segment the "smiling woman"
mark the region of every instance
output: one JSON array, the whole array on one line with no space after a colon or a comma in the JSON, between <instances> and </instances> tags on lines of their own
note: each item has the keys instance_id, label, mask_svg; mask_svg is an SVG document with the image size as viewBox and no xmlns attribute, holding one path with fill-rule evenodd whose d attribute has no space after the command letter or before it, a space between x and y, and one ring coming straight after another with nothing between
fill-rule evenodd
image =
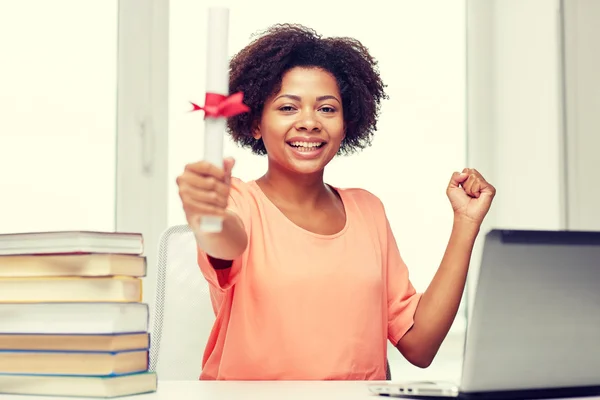
<instances>
[{"instance_id":1,"label":"smiling woman","mask_svg":"<svg viewBox=\"0 0 600 400\"><path fill-rule=\"evenodd\" d=\"M323 182L324 169L337 153L357 150L367 143L375 125L379 102L384 96L382 83L366 50L356 40L324 39L308 28L294 25L278 25L241 51L231 62L231 91L244 91L251 112L230 118L228 126L233 139L257 153L267 155L268 169L262 177L247 182L231 177L233 159L226 160L223 169L201 162L189 164L177 179L181 200L189 224L196 233L199 267L210 284L217 316L213 333L207 345L201 379L386 379L386 345L388 337L396 343L412 326L414 312L420 297L409 281L406 267L399 255L381 203L375 196L365 190L336 188ZM225 219L221 233L204 234L197 229L198 219L206 215L219 215ZM281 349L281 357L273 357L269 348ZM312 361L318 357L322 360L317 366Z\"/></svg>"},{"instance_id":2,"label":"smiling woman","mask_svg":"<svg viewBox=\"0 0 600 400\"><path fill-rule=\"evenodd\" d=\"M258 154L267 154L268 168L263 176L246 181L232 176L233 158L226 159L222 167L201 161L188 164L177 178L181 203L188 222L195 234L199 268L209 284L216 319L204 354L201 379L255 380L380 380L385 379L388 339L411 364L424 368L430 365L454 320L465 284L471 249L496 190L475 170L468 169L452 174L445 190L454 212L454 222L447 249L434 278L425 293L418 293L409 278L408 269L401 256L383 204L378 197L365 189L337 187L324 182L324 170L337 154L357 151L368 145L375 129L381 99L386 98L375 62L363 45L355 39L324 38L303 25L276 25L239 52L231 61L231 92L245 92L250 112L229 118L228 129L234 140ZM205 216L223 217L222 232L201 232L198 221Z\"/></svg>"}]
</instances>

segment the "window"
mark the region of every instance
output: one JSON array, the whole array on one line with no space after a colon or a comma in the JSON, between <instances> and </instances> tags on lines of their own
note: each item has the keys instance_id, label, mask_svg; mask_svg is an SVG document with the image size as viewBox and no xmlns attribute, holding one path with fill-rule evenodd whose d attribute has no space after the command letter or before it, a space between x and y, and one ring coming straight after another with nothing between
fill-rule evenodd
<instances>
[{"instance_id":1,"label":"window","mask_svg":"<svg viewBox=\"0 0 600 400\"><path fill-rule=\"evenodd\" d=\"M65 230L113 230L115 223L115 137L117 74L117 1L94 1L60 0L49 2L41 0L0 2L0 46L3 60L0 76L0 185L2 192L0 199L0 233Z\"/></svg>"}]
</instances>

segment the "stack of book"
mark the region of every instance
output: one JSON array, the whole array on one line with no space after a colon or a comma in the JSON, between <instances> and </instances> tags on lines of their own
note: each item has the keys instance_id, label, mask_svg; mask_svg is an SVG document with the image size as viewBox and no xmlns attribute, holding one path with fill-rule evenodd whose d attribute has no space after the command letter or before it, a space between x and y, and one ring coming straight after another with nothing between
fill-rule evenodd
<instances>
[{"instance_id":1,"label":"stack of book","mask_svg":"<svg viewBox=\"0 0 600 400\"><path fill-rule=\"evenodd\" d=\"M150 340L148 331L149 313L147 304L142 303L142 279L146 274L147 261L143 253L143 239L141 234L93 232L44 232L0 235L0 393L55 396L98 397L116 397L157 391L157 376L148 370Z\"/></svg>"}]
</instances>

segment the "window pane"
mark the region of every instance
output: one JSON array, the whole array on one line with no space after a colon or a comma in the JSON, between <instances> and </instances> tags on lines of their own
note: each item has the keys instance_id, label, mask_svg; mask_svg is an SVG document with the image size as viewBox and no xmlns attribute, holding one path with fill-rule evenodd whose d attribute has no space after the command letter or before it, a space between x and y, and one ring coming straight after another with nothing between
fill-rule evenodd
<instances>
[{"instance_id":1,"label":"window pane","mask_svg":"<svg viewBox=\"0 0 600 400\"><path fill-rule=\"evenodd\" d=\"M98 0L92 1L66 0L20 0L0 3L0 48L2 52L0 79L0 153L0 233L73 229L114 230L114 209L117 37L117 1Z\"/></svg>"}]
</instances>

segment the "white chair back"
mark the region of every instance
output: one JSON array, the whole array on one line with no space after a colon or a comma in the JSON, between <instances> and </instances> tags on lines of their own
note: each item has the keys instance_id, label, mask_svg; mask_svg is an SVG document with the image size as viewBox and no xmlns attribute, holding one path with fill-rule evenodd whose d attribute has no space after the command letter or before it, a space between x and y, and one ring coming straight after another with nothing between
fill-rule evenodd
<instances>
[{"instance_id":1,"label":"white chair back","mask_svg":"<svg viewBox=\"0 0 600 400\"><path fill-rule=\"evenodd\" d=\"M151 335L150 370L157 372L158 380L195 380L199 378L204 350L215 319L208 285L197 264L197 252L195 238L188 225L176 225L166 230L161 237L158 256L156 298ZM386 379L391 379L389 365L387 364Z\"/></svg>"},{"instance_id":2,"label":"white chair back","mask_svg":"<svg viewBox=\"0 0 600 400\"><path fill-rule=\"evenodd\" d=\"M210 300L209 287L197 264L197 254L195 238L188 225L177 225L169 228L162 234L159 246L157 273L156 299L151 332L150 370L157 372L158 380L198 380L201 372L203 353L216 316Z\"/></svg>"}]
</instances>

